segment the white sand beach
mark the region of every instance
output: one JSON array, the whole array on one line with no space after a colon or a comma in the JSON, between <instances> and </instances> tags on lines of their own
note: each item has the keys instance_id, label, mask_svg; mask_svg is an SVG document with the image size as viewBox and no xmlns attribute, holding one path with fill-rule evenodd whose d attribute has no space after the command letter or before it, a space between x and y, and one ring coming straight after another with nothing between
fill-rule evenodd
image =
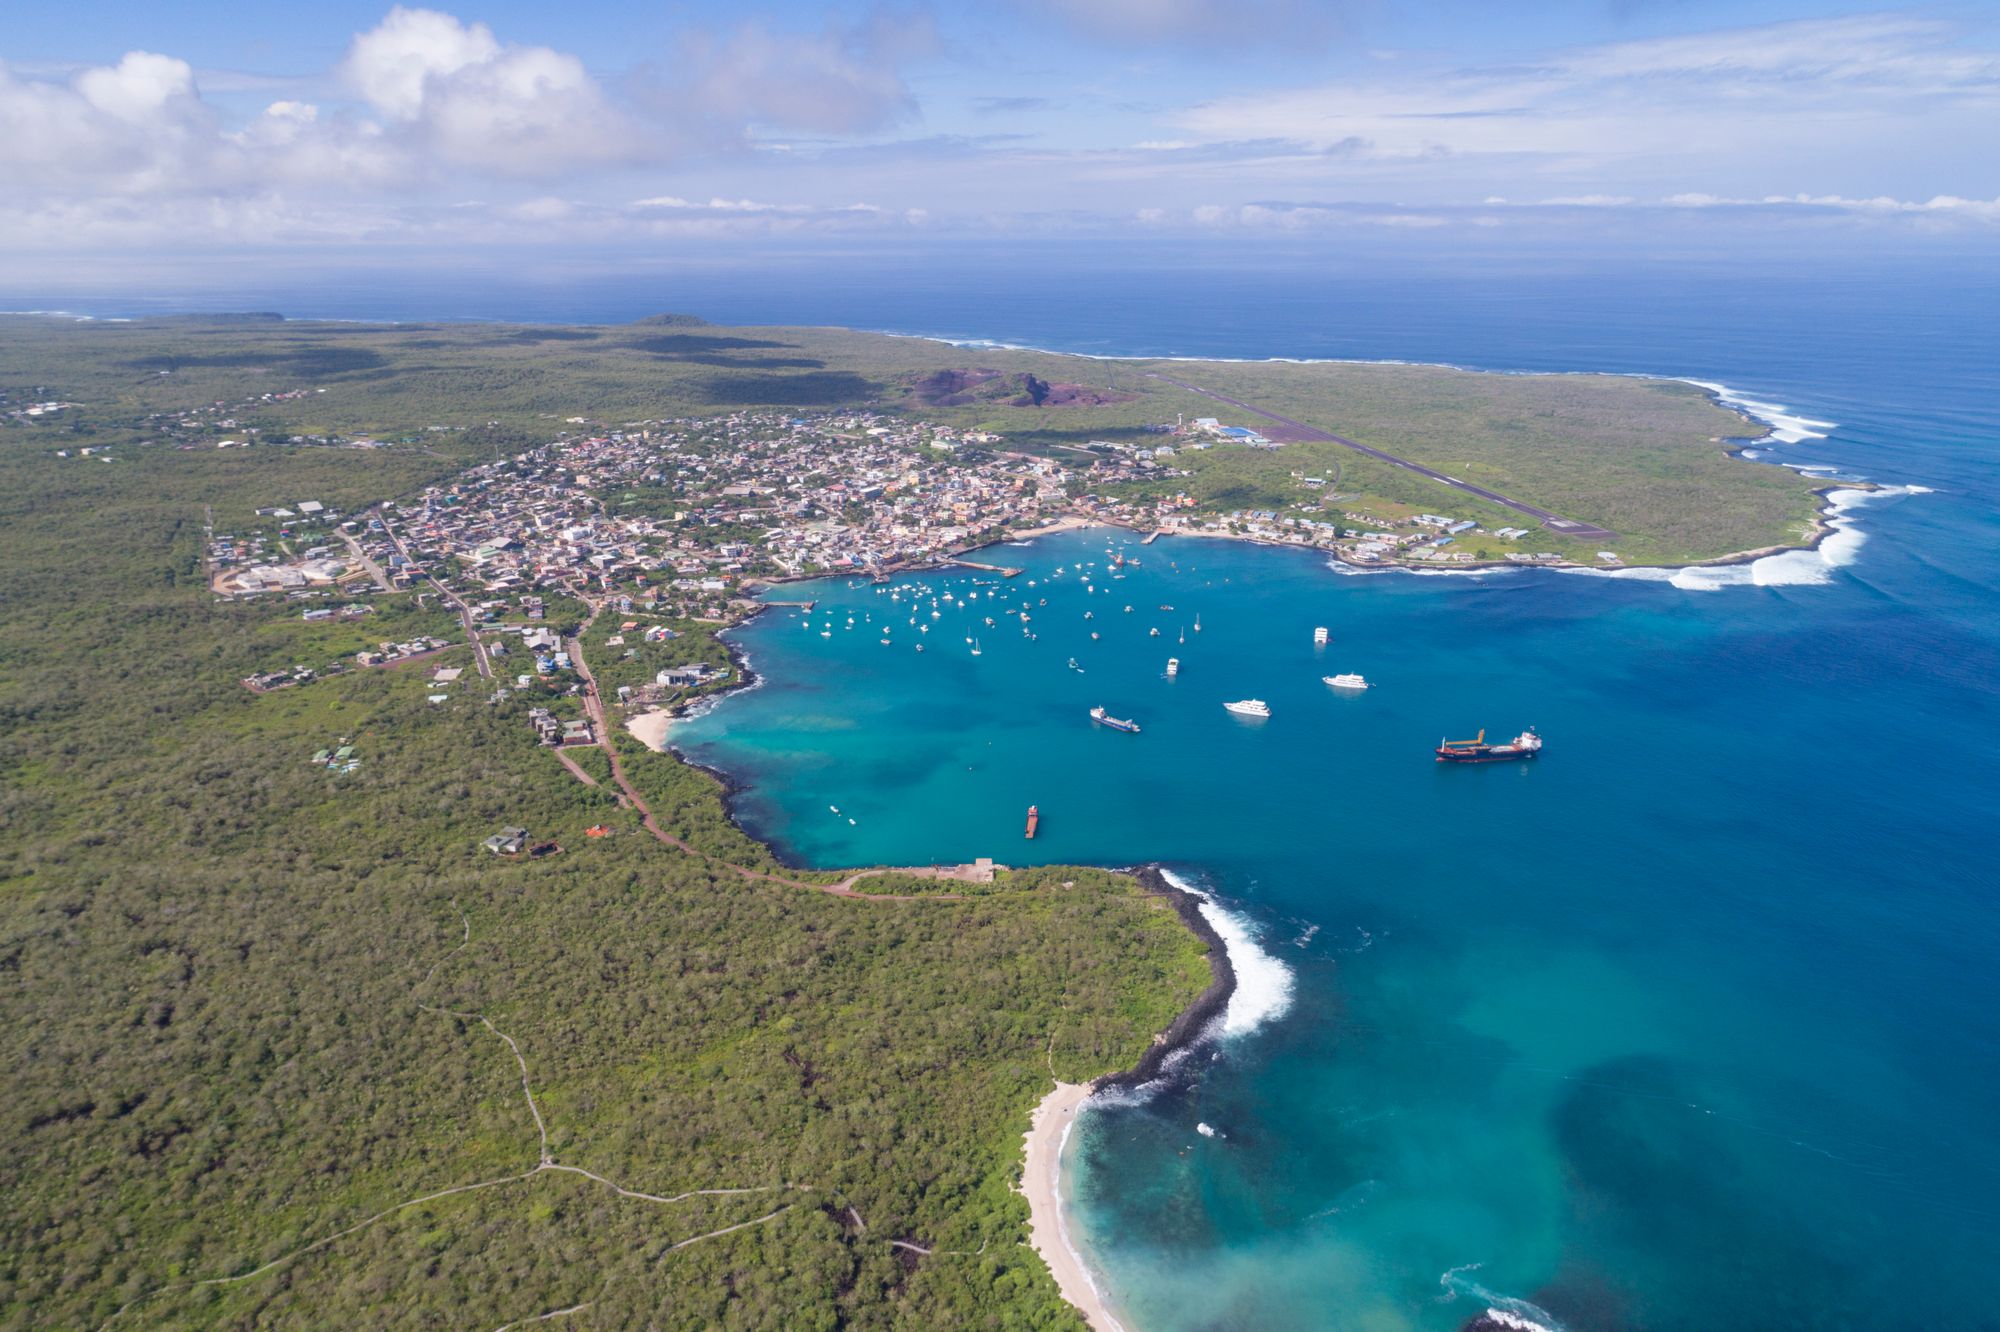
<instances>
[{"instance_id":1,"label":"white sand beach","mask_svg":"<svg viewBox=\"0 0 2000 1332\"><path fill-rule=\"evenodd\" d=\"M671 713L663 709L657 709L628 719L626 724L627 730L648 747L658 753L666 749L666 738L675 719Z\"/></svg>"},{"instance_id":2,"label":"white sand beach","mask_svg":"<svg viewBox=\"0 0 2000 1332\"><path fill-rule=\"evenodd\" d=\"M1026 1158L1023 1186L1030 1205L1030 1242L1049 1266L1065 1299L1081 1312L1087 1324L1098 1332L1123 1332L1088 1275L1081 1260L1066 1240L1060 1215L1059 1181L1062 1149L1079 1110L1093 1091L1088 1085L1060 1083L1035 1109L1026 1138Z\"/></svg>"}]
</instances>

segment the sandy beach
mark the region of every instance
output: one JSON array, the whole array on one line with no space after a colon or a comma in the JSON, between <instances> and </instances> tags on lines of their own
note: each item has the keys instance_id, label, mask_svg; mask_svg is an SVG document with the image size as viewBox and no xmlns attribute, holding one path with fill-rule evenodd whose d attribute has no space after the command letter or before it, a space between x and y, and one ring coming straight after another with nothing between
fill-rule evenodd
<instances>
[{"instance_id":1,"label":"sandy beach","mask_svg":"<svg viewBox=\"0 0 2000 1332\"><path fill-rule=\"evenodd\" d=\"M666 747L666 737L675 719L671 713L662 708L630 718L626 724L627 730L648 747L657 752L663 752Z\"/></svg>"},{"instance_id":2,"label":"sandy beach","mask_svg":"<svg viewBox=\"0 0 2000 1332\"><path fill-rule=\"evenodd\" d=\"M1089 1085L1058 1083L1034 1111L1027 1137L1023 1187L1030 1205L1030 1242L1048 1265L1064 1298L1081 1312L1087 1324L1098 1332L1123 1332L1064 1236L1060 1210L1059 1183L1062 1148L1078 1112L1091 1093Z\"/></svg>"}]
</instances>

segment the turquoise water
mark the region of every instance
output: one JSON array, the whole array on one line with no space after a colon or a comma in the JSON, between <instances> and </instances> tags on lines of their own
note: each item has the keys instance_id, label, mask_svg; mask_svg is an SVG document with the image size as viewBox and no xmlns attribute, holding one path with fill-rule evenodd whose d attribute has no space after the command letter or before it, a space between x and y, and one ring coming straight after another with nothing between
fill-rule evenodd
<instances>
[{"instance_id":1,"label":"turquoise water","mask_svg":"<svg viewBox=\"0 0 2000 1332\"><path fill-rule=\"evenodd\" d=\"M1967 900L1992 882L1981 857L1950 845L1986 819L1990 784L1937 783L1938 771L1977 772L1982 737L1941 729L1915 746L1879 720L1922 712L1929 683L1887 662L1879 600L1819 585L1690 593L1656 584L1526 572L1479 578L1341 575L1313 555L1191 539L1137 541L1099 529L991 553L1028 571L1003 585L963 574L924 576L922 601L831 581L787 592L823 598L815 615L772 611L742 635L765 686L733 699L677 737L691 753L747 781L739 816L813 865L948 860L1171 861L1235 907L1290 974L1290 1005L1262 1026L1198 1053L1195 1078L1083 1121L1071 1171L1078 1232L1137 1327L1455 1327L1481 1308L1479 1292L1528 1300L1573 1327L1837 1325L1856 1301L1934 1326L1974 1314L1995 1227L1990 1067L1967 1078L1960 1041L1993 1036L1990 923L1968 935L1922 903ZM1437 737L1532 725L1549 741L1538 763L1465 769L1432 762ZM1322 675L1361 670L1376 686L1358 696L1328 690ZM1250 695L1270 703L1269 721L1241 721L1220 705ZM1091 725L1096 703L1145 727L1136 737ZM930 619L930 592L982 595ZM1035 642L991 606L1030 606ZM1141 561L1109 580L1107 544ZM1020 838L1029 803L1044 816L1035 842ZM1965 980L1963 993L1938 992L1940 971Z\"/></svg>"},{"instance_id":2,"label":"turquoise water","mask_svg":"<svg viewBox=\"0 0 2000 1332\"><path fill-rule=\"evenodd\" d=\"M832 583L821 594L858 615L824 639L777 611L742 634L765 682L676 737L748 783L738 814L790 855L822 865L964 859L1170 860L1233 911L1283 973L1258 975L1266 1020L1201 1049L1174 1086L1086 1117L1072 1148L1073 1230L1135 1329L1453 1329L1490 1306L1568 1330L1994 1327L1987 1275L2000 1248L2000 872L1994 865L2000 705L2000 292L1989 257L1718 265L1690 259L1382 268L1339 252L1040 246L1028 254L916 253L578 281L405 275L288 287L255 265L231 287L97 309L262 308L361 318L623 319L674 308L737 321L824 322L1118 354L1393 357L1502 369L1646 371L1716 380L1839 427L1779 455L1933 489L1854 510L1865 543L1765 571L1786 583L1712 590L1544 573L1478 578L1343 575L1300 553L1163 540L1106 593L1042 574L1105 556L1102 533L1000 552L1035 572L1034 644L1002 622L970 657L960 612L945 611L916 655L905 611L882 649L877 594ZM1441 771L1428 754L1438 737L1533 723L1549 743L1536 765ZM1379 684L1359 698L1329 694L1318 677L1352 668ZM1251 694L1273 704L1268 723L1238 723L1219 704ZM1098 702L1146 727L1126 737L1085 720ZM1040 839L1019 837L1029 802L1045 814Z\"/></svg>"}]
</instances>

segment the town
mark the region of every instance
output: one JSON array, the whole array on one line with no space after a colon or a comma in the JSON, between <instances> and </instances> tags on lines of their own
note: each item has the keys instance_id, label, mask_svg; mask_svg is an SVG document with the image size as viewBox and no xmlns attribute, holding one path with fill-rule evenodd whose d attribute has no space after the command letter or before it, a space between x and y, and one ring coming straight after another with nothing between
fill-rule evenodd
<instances>
[{"instance_id":1,"label":"town","mask_svg":"<svg viewBox=\"0 0 2000 1332\"><path fill-rule=\"evenodd\" d=\"M769 582L832 574L878 575L952 560L991 542L1082 521L1152 532L1220 536L1321 548L1359 565L1473 561L1455 542L1478 527L1472 520L1425 513L1392 518L1341 509L1322 478L1298 473L1299 502L1291 508L1204 513L1184 492L1161 498L1129 498L1122 483L1175 481L1177 451L1277 448L1255 432L1206 419L1161 428L1157 444L1095 440L1074 460L1009 449L998 436L870 413L798 415L742 412L714 418L637 422L614 429L584 429L513 457L475 466L449 482L341 522L329 534L349 544L351 560L333 559L324 541L294 565L245 568L224 591L308 587L372 569L397 589L433 582L455 599L468 602L550 589L640 597L651 608L695 618L730 618L733 601ZM308 500L270 514L324 523L332 517ZM224 557L262 548L249 538L220 548ZM1557 555L1520 552L1502 559L1555 563ZM1504 527L1488 535L1510 543L1531 533Z\"/></svg>"},{"instance_id":2,"label":"town","mask_svg":"<svg viewBox=\"0 0 2000 1332\"><path fill-rule=\"evenodd\" d=\"M272 526L239 535L208 534L211 587L226 600L277 594L306 603L305 622L351 621L369 614L369 595L401 591L456 615L482 677L495 677L501 634L517 634L534 670L513 680L518 689L537 681L583 693L563 635L600 610L693 622L711 632L756 612L759 592L784 581L829 575L873 578L958 561L992 543L1080 524L1112 524L1155 535L1208 536L1321 549L1358 567L1474 563L1467 534L1513 545L1529 528L1480 529L1473 520L1424 512L1391 517L1352 507L1318 475L1291 473L1299 499L1284 509L1204 511L1182 486L1188 456L1214 449L1282 450L1256 431L1208 418L1149 427L1140 440L1093 440L1063 458L1012 448L1000 436L871 412L786 413L742 411L715 417L632 422L612 429L578 417L552 442L475 466L418 494L345 515L313 499L289 499L257 510ZM618 686L619 701L641 706L729 685L733 671L685 661ZM440 651L447 639L421 634L352 652L355 666L382 666ZM325 672L298 666L243 682L260 691L306 682ZM573 743L588 734L570 717L537 728L550 743ZM648 644L675 637L676 629L625 620ZM1507 551L1499 558L1516 563L1566 563L1558 554Z\"/></svg>"}]
</instances>

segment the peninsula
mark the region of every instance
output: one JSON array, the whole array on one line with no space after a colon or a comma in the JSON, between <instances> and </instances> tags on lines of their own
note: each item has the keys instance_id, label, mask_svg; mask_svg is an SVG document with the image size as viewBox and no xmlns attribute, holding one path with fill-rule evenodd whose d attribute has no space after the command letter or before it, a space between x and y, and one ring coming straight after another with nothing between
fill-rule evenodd
<instances>
[{"instance_id":1,"label":"peninsula","mask_svg":"<svg viewBox=\"0 0 2000 1332\"><path fill-rule=\"evenodd\" d=\"M1227 983L1224 959L1149 884L1098 869L796 872L728 820L718 781L626 730L745 682L720 632L760 608L770 584L840 572L858 580L954 559L987 542L1081 522L1311 546L1359 564L1676 562L1811 539L1812 483L1731 454L1756 428L1697 386L1611 377L1482 375L1430 367L1092 361L823 329L723 329L676 317L616 328L300 324L272 317L95 323L0 317L0 619L7 841L0 849L0 919L15 1089L5 1246L20 1261L0 1309L73 1326L370 1325L381 1308L493 1326L587 1310L657 1326L1075 1324L1025 1239L1051 1157L1037 1155L1021 1196L1020 1130L1049 1089L1145 1066Z\"/></svg>"}]
</instances>

